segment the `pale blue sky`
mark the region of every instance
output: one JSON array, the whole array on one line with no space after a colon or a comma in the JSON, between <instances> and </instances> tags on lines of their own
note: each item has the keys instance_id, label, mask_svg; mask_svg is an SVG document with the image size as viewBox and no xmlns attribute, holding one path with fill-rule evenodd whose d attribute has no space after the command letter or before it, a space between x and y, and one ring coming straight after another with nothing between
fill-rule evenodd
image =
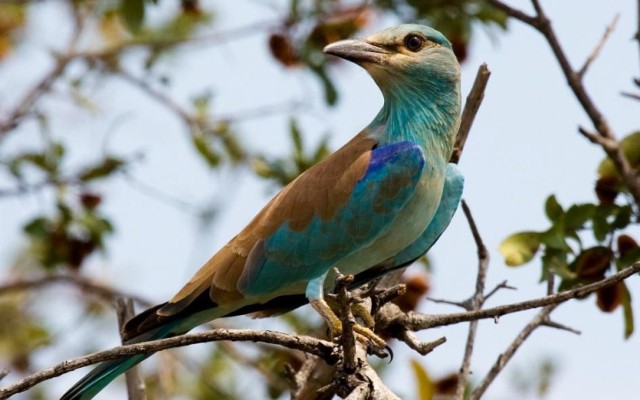
<instances>
[{"instance_id":1,"label":"pale blue sky","mask_svg":"<svg viewBox=\"0 0 640 400\"><path fill-rule=\"evenodd\" d=\"M485 98L460 164L466 176L465 195L492 256L488 287L506 279L520 290L500 292L487 306L542 296L545 287L536 284L540 271L539 260L519 269L506 269L497 248L503 238L517 230L547 228L542 205L547 195L554 192L562 204L592 201L596 167L603 154L575 131L578 124L590 124L566 85L554 58L540 34L513 20L507 33L497 35L495 41L479 29L472 43L469 59L463 67L463 93L467 94L479 64L485 61L493 72ZM148 156L131 170L137 179L192 204L203 205L217 199L226 204L213 229L199 230L195 219L174 207L150 199L119 178L103 187L110 193L105 208L116 224L118 234L109 241L109 257L93 259L87 272L160 303L170 297L215 250L246 224L273 194L272 187L242 171L209 171L194 156L183 126L173 115L121 81L112 80L94 93L99 110L93 117L82 114L54 95L46 105L61 117L53 121L54 134L73 139L77 153L70 156L77 163L100 154L99 144L109 131L108 148L121 155L144 151ZM357 66L345 63L336 66L334 73L342 96L336 109L323 107L319 83L304 72L283 69L270 59L265 36L258 34L215 46L194 46L163 62L162 67L174 77L172 95L185 103L205 87L214 87L213 110L223 114L293 99L305 103L311 110L301 121L308 142L314 143L326 132L331 133L331 146L336 149L370 121L383 101L372 80ZM590 299L561 306L553 318L583 331L581 336L545 328L535 332L487 394L488 399L509 399L508 380L514 368L524 369L549 356L561 367L548 399L636 398L639 388L638 333L625 343L620 312L601 314ZM631 40L637 25L634 1L575 1L542 1L574 66L582 64L616 13L620 13L619 25L586 77L586 85L619 137L640 127L639 103L620 97L619 91L631 89L631 77L640 75L638 44ZM61 10L53 3L34 6L34 28L14 59L0 64L0 110L49 67L45 49L63 44L67 29L45 22ZM476 251L465 220L460 212L431 254L435 269L432 296L460 300L470 295L475 281ZM525 313L501 318L500 323L481 322L472 366L474 379L482 378L499 353L533 314ZM18 226L47 203L46 195L0 200L0 268L10 264L22 242ZM280 155L289 150L286 132L287 114L241 123L242 138L252 148ZM446 334L448 342L422 361L436 377L458 369L468 326L462 325L420 333L427 340ZM257 2L218 2L204 3L216 10L219 30L277 16ZM413 386L408 363L397 359L386 379L391 387L411 397ZM89 327L81 325L59 351L43 353L42 366L70 357L74 339L88 344ZM6 142L14 150L32 146L38 136L27 126ZM70 310L55 322L60 331L77 322L79 314ZM638 277L628 280L636 312L640 312ZM115 329L104 327L105 346L116 342ZM423 309L430 312L458 311L449 307L424 304ZM255 327L267 326L269 321L231 321ZM509 2L516 7L530 9L527 0ZM391 25L394 21L377 18L376 27ZM71 378L55 383L60 390L68 385ZM134 68L138 64L130 59L125 65ZM0 175L2 188L8 181Z\"/></svg>"}]
</instances>

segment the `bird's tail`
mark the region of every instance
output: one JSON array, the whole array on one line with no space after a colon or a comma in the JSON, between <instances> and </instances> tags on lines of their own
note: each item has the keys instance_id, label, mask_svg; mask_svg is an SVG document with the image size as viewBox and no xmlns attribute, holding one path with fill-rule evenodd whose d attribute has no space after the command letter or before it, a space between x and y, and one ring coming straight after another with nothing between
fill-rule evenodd
<instances>
[{"instance_id":1,"label":"bird's tail","mask_svg":"<svg viewBox=\"0 0 640 400\"><path fill-rule=\"evenodd\" d=\"M61 398L61 400L87 400L91 399L95 396L118 376L138 364L152 354L140 354L107 361L100 364L68 390ZM179 321L175 320L136 337L126 342L126 344L133 344L153 340L162 339L180 334L185 332L176 332L174 328L179 325Z\"/></svg>"}]
</instances>

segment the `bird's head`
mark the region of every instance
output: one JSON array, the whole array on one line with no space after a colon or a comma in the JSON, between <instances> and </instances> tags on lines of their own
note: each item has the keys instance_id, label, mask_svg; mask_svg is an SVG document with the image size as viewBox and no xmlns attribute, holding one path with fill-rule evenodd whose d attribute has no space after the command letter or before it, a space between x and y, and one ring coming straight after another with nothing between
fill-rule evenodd
<instances>
[{"instance_id":1,"label":"bird's head","mask_svg":"<svg viewBox=\"0 0 640 400\"><path fill-rule=\"evenodd\" d=\"M324 48L324 52L353 62L363 67L373 78L381 89L385 97L395 91L413 92L417 91L424 92L425 88L442 85L446 86L452 83L456 88L460 78L459 65L451 47L451 43L441 33L434 29L423 25L413 24L403 24L386 29L373 34L363 39L342 40L328 45ZM444 90L450 89L444 86Z\"/></svg>"}]
</instances>

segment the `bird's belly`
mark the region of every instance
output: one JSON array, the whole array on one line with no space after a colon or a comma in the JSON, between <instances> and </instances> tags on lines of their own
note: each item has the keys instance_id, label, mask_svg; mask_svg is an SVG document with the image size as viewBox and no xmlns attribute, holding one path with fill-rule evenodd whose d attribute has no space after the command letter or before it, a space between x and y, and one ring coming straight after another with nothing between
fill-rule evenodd
<instances>
[{"instance_id":1,"label":"bird's belly","mask_svg":"<svg viewBox=\"0 0 640 400\"><path fill-rule=\"evenodd\" d=\"M424 231L434 216L441 198L444 182L444 169L436 168L425 168L413 196L398 214L394 221L385 233L379 236L369 244L348 256L334 266L341 272L347 274L357 274L393 256L413 243Z\"/></svg>"}]
</instances>

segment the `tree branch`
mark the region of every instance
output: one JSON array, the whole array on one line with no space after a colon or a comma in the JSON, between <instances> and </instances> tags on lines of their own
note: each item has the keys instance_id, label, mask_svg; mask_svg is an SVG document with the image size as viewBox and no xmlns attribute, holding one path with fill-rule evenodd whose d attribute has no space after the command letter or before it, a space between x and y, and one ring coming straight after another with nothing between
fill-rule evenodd
<instances>
[{"instance_id":1,"label":"tree branch","mask_svg":"<svg viewBox=\"0 0 640 400\"><path fill-rule=\"evenodd\" d=\"M615 28L619 18L619 14L616 14L611 23L607 26L603 35L599 42L596 46L592 52L585 61L585 62L578 72L580 79L583 79L588 69L593 62L598 56L603 46L612 32Z\"/></svg>"},{"instance_id":2,"label":"tree branch","mask_svg":"<svg viewBox=\"0 0 640 400\"><path fill-rule=\"evenodd\" d=\"M117 298L122 297L131 298L139 304L145 307L150 307L152 303L140 297L126 293L105 285L100 284L78 275L53 275L33 279L19 280L2 285L0 285L0 296L7 295L16 292L35 289L50 285L59 283L68 284L76 287L84 292L93 294L107 301L112 302Z\"/></svg>"},{"instance_id":3,"label":"tree branch","mask_svg":"<svg viewBox=\"0 0 640 400\"><path fill-rule=\"evenodd\" d=\"M461 118L460 126L457 133L453 151L450 162L454 163L458 163L462 153L472 125L484 97L484 92L491 74L486 64L482 63L478 69L472 88L467 97L464 109Z\"/></svg>"},{"instance_id":4,"label":"tree branch","mask_svg":"<svg viewBox=\"0 0 640 400\"><path fill-rule=\"evenodd\" d=\"M462 208L466 217L476 245L478 257L478 272L477 274L475 292L470 302L470 311L480 310L484 304L485 298L484 293L487 273L490 260L489 254L483 241L469 207L464 199L461 201ZM470 321L464 355L458 378L458 382L456 388L455 399L463 399L470 368L471 357L473 352L477 330L478 320Z\"/></svg>"},{"instance_id":5,"label":"tree branch","mask_svg":"<svg viewBox=\"0 0 640 400\"><path fill-rule=\"evenodd\" d=\"M560 303L549 305L542 309L523 329L505 351L504 353L500 354L491 369L488 373L470 395L469 400L476 400L480 399L488 387L502 370L516 352L535 329L544 324L548 319L550 314Z\"/></svg>"},{"instance_id":6,"label":"tree branch","mask_svg":"<svg viewBox=\"0 0 640 400\"><path fill-rule=\"evenodd\" d=\"M581 298L586 296L603 288L611 286L631 276L640 272L640 262L628 267L605 279L573 289L531 300L474 311L458 313L435 315L430 315L413 313L398 315L385 322L387 326L398 325L409 329L415 331L480 319L496 318L508 314L561 303L574 298Z\"/></svg>"},{"instance_id":7,"label":"tree branch","mask_svg":"<svg viewBox=\"0 0 640 400\"><path fill-rule=\"evenodd\" d=\"M128 400L146 400L145 385L143 377L139 366L135 366L125 372L126 385L128 396ZM129 319L133 318L135 314L133 302L132 298L125 298L121 297L116 299L115 304L119 330L124 345L123 329L124 325Z\"/></svg>"},{"instance_id":8,"label":"tree branch","mask_svg":"<svg viewBox=\"0 0 640 400\"><path fill-rule=\"evenodd\" d=\"M569 86L594 126L599 135L610 141L610 146L601 145L606 154L612 159L626 186L634 199L636 205L640 206L640 183L624 154L618 145L614 132L604 116L594 103L583 84L580 74L573 69L553 29L551 24L538 0L531 0L536 12L536 17L531 17L519 11L508 6L499 0L487 0L494 6L502 10L512 17L524 22L537 30L544 36L560 66Z\"/></svg>"},{"instance_id":9,"label":"tree branch","mask_svg":"<svg viewBox=\"0 0 640 400\"><path fill-rule=\"evenodd\" d=\"M181 347L194 344L224 340L235 341L251 341L278 345L311 354L319 357L331 364L337 362L337 356L335 352L335 346L330 342L307 336L293 335L267 330L263 331L234 329L216 329L205 332L183 335L175 337L136 344L125 345L108 350L65 361L57 365L30 375L18 382L0 389L0 398L4 398L27 390L41 382L83 367L101 362L138 354L149 354L170 348Z\"/></svg>"}]
</instances>

